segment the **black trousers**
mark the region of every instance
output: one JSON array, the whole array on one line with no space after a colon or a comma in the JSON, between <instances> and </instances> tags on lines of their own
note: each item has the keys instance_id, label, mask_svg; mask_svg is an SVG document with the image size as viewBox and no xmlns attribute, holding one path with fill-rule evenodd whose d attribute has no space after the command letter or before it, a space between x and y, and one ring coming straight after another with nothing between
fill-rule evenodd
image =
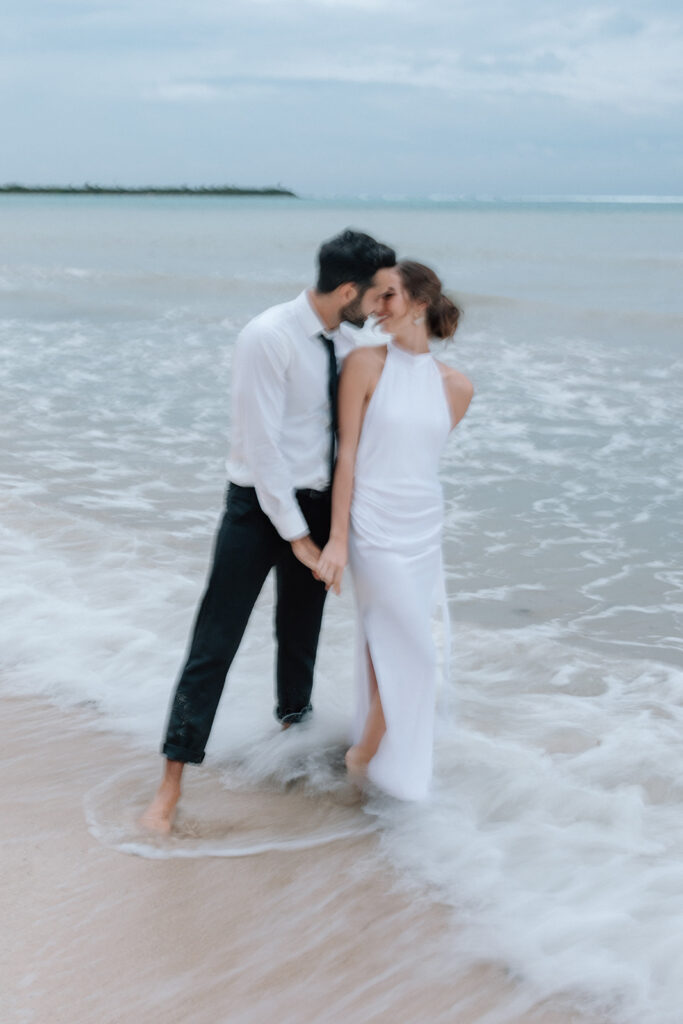
<instances>
[{"instance_id":1,"label":"black trousers","mask_svg":"<svg viewBox=\"0 0 683 1024\"><path fill-rule=\"evenodd\" d=\"M212 567L194 627L189 654L174 694L162 751L168 759L201 764L229 668L238 649L254 605L271 567L276 569L275 633L277 644L276 679L277 702L275 714L282 721L298 721L309 712L315 660L326 592L324 584L314 579L310 570L296 559L289 543L281 538L257 501L255 489L229 484L226 508L216 539ZM330 492L299 491L296 496L313 539L321 548L328 540L330 524Z\"/></svg>"}]
</instances>

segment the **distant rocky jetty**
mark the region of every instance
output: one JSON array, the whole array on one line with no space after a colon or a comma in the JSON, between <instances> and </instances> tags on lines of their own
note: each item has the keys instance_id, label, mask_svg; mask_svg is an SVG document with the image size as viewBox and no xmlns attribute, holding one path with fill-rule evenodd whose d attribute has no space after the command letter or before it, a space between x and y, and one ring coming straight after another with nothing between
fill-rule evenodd
<instances>
[{"instance_id":1,"label":"distant rocky jetty","mask_svg":"<svg viewBox=\"0 0 683 1024\"><path fill-rule=\"evenodd\" d=\"M159 196L257 196L296 197L295 193L280 186L260 188L245 188L233 186L208 186L204 187L174 186L163 186L125 187L92 185L87 183L81 186L27 186L16 184L8 184L0 186L0 194L43 194L66 195L108 195Z\"/></svg>"}]
</instances>

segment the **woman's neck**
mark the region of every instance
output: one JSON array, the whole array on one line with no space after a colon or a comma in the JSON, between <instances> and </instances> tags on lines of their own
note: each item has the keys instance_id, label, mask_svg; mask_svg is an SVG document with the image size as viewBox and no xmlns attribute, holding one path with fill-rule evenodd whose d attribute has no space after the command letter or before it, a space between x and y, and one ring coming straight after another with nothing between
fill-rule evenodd
<instances>
[{"instance_id":1,"label":"woman's neck","mask_svg":"<svg viewBox=\"0 0 683 1024\"><path fill-rule=\"evenodd\" d=\"M400 330L393 335L394 342L398 347L415 354L429 353L429 339L424 324L412 325L404 330Z\"/></svg>"}]
</instances>

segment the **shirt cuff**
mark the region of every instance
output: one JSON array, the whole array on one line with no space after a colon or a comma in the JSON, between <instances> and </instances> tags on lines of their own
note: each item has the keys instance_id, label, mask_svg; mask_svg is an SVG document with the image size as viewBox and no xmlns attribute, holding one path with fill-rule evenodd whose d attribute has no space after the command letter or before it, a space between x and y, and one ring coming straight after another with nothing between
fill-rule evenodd
<instances>
[{"instance_id":1,"label":"shirt cuff","mask_svg":"<svg viewBox=\"0 0 683 1024\"><path fill-rule=\"evenodd\" d=\"M292 537L286 538L290 544L294 542L310 535L310 531L307 526L305 533L302 533L296 537Z\"/></svg>"},{"instance_id":2,"label":"shirt cuff","mask_svg":"<svg viewBox=\"0 0 683 1024\"><path fill-rule=\"evenodd\" d=\"M289 542L296 540L308 535L310 532L307 522L298 507L293 507L290 511L283 515L278 516L273 522L275 527L282 538Z\"/></svg>"}]
</instances>

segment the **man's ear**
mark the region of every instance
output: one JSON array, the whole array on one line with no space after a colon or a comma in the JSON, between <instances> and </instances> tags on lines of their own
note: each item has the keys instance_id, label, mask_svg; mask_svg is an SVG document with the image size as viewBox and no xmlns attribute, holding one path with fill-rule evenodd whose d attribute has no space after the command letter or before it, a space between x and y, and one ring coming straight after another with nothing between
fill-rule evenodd
<instances>
[{"instance_id":1,"label":"man's ear","mask_svg":"<svg viewBox=\"0 0 683 1024\"><path fill-rule=\"evenodd\" d=\"M358 295L358 286L352 282L346 282L338 287L338 292L339 298L342 305L343 306L349 305L355 301Z\"/></svg>"}]
</instances>

